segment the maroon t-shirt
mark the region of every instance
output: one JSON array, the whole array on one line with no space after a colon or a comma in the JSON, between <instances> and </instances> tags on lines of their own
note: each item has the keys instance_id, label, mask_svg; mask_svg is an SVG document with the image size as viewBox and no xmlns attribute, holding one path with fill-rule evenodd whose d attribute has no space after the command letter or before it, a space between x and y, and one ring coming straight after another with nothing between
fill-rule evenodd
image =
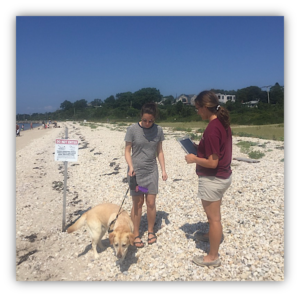
<instances>
[{"instance_id":1,"label":"maroon t-shirt","mask_svg":"<svg viewBox=\"0 0 300 297\"><path fill-rule=\"evenodd\" d=\"M206 176L214 176L225 179L229 178L232 172L230 166L232 158L232 135L230 126L226 130L217 117L209 123L203 134L198 147L197 154L198 157L207 159L210 155L215 154L217 155L219 159L216 169L206 168L196 164L196 171L197 175Z\"/></svg>"}]
</instances>

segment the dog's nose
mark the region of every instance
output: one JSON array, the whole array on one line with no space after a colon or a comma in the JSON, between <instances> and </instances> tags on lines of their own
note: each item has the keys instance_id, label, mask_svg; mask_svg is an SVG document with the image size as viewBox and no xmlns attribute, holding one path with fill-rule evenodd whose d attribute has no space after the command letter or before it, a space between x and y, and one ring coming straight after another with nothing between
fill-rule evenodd
<instances>
[{"instance_id":1,"label":"dog's nose","mask_svg":"<svg viewBox=\"0 0 300 297\"><path fill-rule=\"evenodd\" d=\"M118 258L122 258L122 254L121 253L117 253L117 256Z\"/></svg>"}]
</instances>

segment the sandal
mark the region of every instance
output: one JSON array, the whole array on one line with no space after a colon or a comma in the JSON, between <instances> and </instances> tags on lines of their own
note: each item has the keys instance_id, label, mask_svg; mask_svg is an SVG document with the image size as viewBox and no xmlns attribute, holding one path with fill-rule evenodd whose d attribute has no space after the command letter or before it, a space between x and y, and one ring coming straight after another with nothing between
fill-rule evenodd
<instances>
[{"instance_id":1,"label":"sandal","mask_svg":"<svg viewBox=\"0 0 300 297\"><path fill-rule=\"evenodd\" d=\"M219 267L221 264L221 262L219 258L214 261L208 262L204 262L204 256L195 256L192 260L196 265L204 267Z\"/></svg>"},{"instance_id":2,"label":"sandal","mask_svg":"<svg viewBox=\"0 0 300 297\"><path fill-rule=\"evenodd\" d=\"M148 245L151 245L157 242L156 238L157 240L157 236L154 234L156 233L148 232L148 240ZM155 235L153 237L149 238L149 234ZM150 241L154 239L155 237L155 241L153 242L149 242Z\"/></svg>"},{"instance_id":3,"label":"sandal","mask_svg":"<svg viewBox=\"0 0 300 297\"><path fill-rule=\"evenodd\" d=\"M140 242L136 242L134 241L133 243L135 247L139 248L143 248L144 246L144 244L142 240L138 241ZM135 237L134 240L138 238L141 239L141 238L139 235Z\"/></svg>"}]
</instances>

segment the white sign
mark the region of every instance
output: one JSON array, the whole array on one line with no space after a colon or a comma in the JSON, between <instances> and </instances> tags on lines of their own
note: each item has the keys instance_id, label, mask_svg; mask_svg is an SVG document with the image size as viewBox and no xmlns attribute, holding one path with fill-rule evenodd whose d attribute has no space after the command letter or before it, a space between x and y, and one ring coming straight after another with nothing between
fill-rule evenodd
<instances>
[{"instance_id":1,"label":"white sign","mask_svg":"<svg viewBox=\"0 0 300 297\"><path fill-rule=\"evenodd\" d=\"M72 161L76 162L78 158L78 140L64 139L56 139L55 146L55 161Z\"/></svg>"}]
</instances>

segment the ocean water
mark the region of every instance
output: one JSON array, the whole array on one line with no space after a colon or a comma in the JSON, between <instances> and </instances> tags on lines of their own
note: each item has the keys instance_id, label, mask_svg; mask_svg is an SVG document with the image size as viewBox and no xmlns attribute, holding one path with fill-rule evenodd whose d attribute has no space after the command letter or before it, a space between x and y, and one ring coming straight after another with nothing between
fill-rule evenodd
<instances>
[{"instance_id":1,"label":"ocean water","mask_svg":"<svg viewBox=\"0 0 300 297\"><path fill-rule=\"evenodd\" d=\"M24 125L24 130L30 130L30 123L18 123L19 127L20 127L20 131L22 131L22 125ZM38 127L43 128L43 125L38 123L37 124L33 123L33 128L37 128Z\"/></svg>"}]
</instances>

